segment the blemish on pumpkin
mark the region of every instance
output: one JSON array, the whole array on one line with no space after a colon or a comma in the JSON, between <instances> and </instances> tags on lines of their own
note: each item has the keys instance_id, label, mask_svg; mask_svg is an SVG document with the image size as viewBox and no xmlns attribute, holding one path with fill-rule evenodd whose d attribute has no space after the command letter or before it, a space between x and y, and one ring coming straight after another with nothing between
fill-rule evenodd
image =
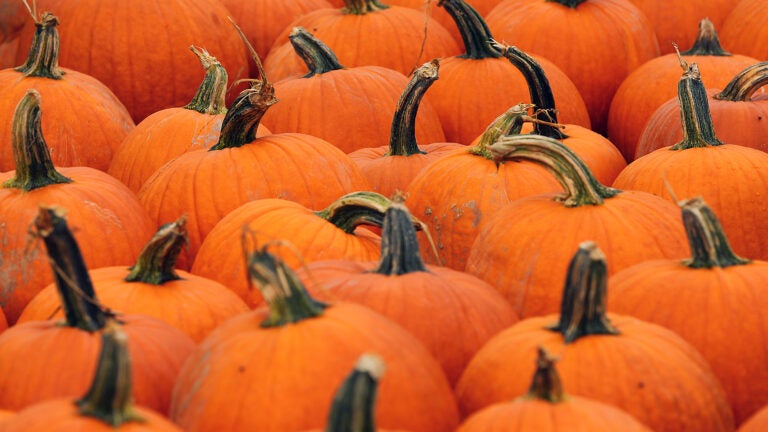
<instances>
[{"instance_id":1,"label":"blemish on pumpkin","mask_svg":"<svg viewBox=\"0 0 768 432\"><path fill-rule=\"evenodd\" d=\"M637 387L640 389L644 388L645 386L644 382L641 381L640 383L639 381Z\"/></svg>"},{"instance_id":2,"label":"blemish on pumpkin","mask_svg":"<svg viewBox=\"0 0 768 432\"><path fill-rule=\"evenodd\" d=\"M240 373L244 373L246 369L245 366L242 365L238 367L238 372Z\"/></svg>"}]
</instances>

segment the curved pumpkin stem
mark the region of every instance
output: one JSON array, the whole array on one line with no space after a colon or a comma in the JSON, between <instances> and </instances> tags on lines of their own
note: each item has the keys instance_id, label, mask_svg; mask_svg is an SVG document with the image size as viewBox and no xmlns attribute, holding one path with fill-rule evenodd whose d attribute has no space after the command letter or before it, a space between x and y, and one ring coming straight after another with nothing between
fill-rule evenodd
<instances>
[{"instance_id":1,"label":"curved pumpkin stem","mask_svg":"<svg viewBox=\"0 0 768 432\"><path fill-rule=\"evenodd\" d=\"M390 7L389 5L383 4L376 0L344 0L345 5L342 9L342 13L356 15L361 15L386 9Z\"/></svg>"},{"instance_id":2,"label":"curved pumpkin stem","mask_svg":"<svg viewBox=\"0 0 768 432\"><path fill-rule=\"evenodd\" d=\"M709 104L705 87L702 81L698 67L696 63L687 64L680 56L680 61L684 72L678 84L678 98L680 106L683 129L683 137L682 141L672 146L671 150L683 150L687 149L722 145L723 143L716 137L709 108Z\"/></svg>"},{"instance_id":3,"label":"curved pumpkin stem","mask_svg":"<svg viewBox=\"0 0 768 432\"><path fill-rule=\"evenodd\" d=\"M29 89L17 105L12 122L12 145L15 164L15 176L2 184L3 188L10 188L19 189L27 192L50 185L68 183L73 181L62 175L54 168L49 149L44 139L42 131L40 106L41 100L40 94L35 89Z\"/></svg>"},{"instance_id":4,"label":"curved pumpkin stem","mask_svg":"<svg viewBox=\"0 0 768 432\"><path fill-rule=\"evenodd\" d=\"M566 192L559 198L565 206L572 207L603 204L605 199L611 198L622 191L602 185L594 176L587 166L574 152L557 140L539 135L519 135L515 136L504 136L489 148L496 161L517 160L524 160L537 163L548 169L558 180Z\"/></svg>"},{"instance_id":5,"label":"curved pumpkin stem","mask_svg":"<svg viewBox=\"0 0 768 432\"><path fill-rule=\"evenodd\" d=\"M435 59L423 65L415 71L411 80L399 99L391 126L388 156L407 156L426 153L419 149L416 138L416 119L421 100L429 87L438 79L439 60Z\"/></svg>"},{"instance_id":6,"label":"curved pumpkin stem","mask_svg":"<svg viewBox=\"0 0 768 432\"><path fill-rule=\"evenodd\" d=\"M302 27L294 27L289 35L289 40L295 51L302 59L310 72L303 77L308 78L317 75L345 68L339 62L337 57L333 51L325 44Z\"/></svg>"},{"instance_id":7,"label":"curved pumpkin stem","mask_svg":"<svg viewBox=\"0 0 768 432\"><path fill-rule=\"evenodd\" d=\"M465 52L458 57L474 59L495 58L500 57L500 54L489 46L489 42L492 38L491 32L482 16L471 6L463 0L439 0L437 5L442 6L451 17L456 24L463 41Z\"/></svg>"},{"instance_id":8,"label":"curved pumpkin stem","mask_svg":"<svg viewBox=\"0 0 768 432\"><path fill-rule=\"evenodd\" d=\"M268 305L270 312L268 318L261 323L261 327L279 327L322 315L324 310L328 305L317 301L311 297L304 286L294 272L281 259L267 251L267 247L263 247L247 254L247 268L251 284L257 287Z\"/></svg>"},{"instance_id":9,"label":"curved pumpkin stem","mask_svg":"<svg viewBox=\"0 0 768 432\"><path fill-rule=\"evenodd\" d=\"M90 388L84 396L75 402L81 415L96 418L116 428L128 422L141 422L145 420L134 411L132 403L132 384L130 360L127 344L127 336L116 322L112 319L106 324L102 337L102 345L95 375Z\"/></svg>"},{"instance_id":10,"label":"curved pumpkin stem","mask_svg":"<svg viewBox=\"0 0 768 432\"><path fill-rule=\"evenodd\" d=\"M102 308L97 299L89 273L78 245L66 222L63 209L52 207L41 207L37 216L34 221L36 235L43 239L55 278L56 286L62 302L62 307L66 320L66 325L94 333L104 327L110 315Z\"/></svg>"},{"instance_id":11,"label":"curved pumpkin stem","mask_svg":"<svg viewBox=\"0 0 768 432\"><path fill-rule=\"evenodd\" d=\"M571 260L568 270L562 301L560 318L559 322L548 329L562 333L566 344L588 335L615 335L620 333L610 322L606 314L606 296L607 266L605 256L593 241L588 241L579 245L579 249Z\"/></svg>"},{"instance_id":12,"label":"curved pumpkin stem","mask_svg":"<svg viewBox=\"0 0 768 432\"><path fill-rule=\"evenodd\" d=\"M35 22L36 28L26 62L21 66L14 68L25 76L32 77L38 77L54 79L61 79L65 73L59 66L59 52L60 40L57 28L59 24L59 19L49 12L45 12L39 20Z\"/></svg>"},{"instance_id":13,"label":"curved pumpkin stem","mask_svg":"<svg viewBox=\"0 0 768 432\"><path fill-rule=\"evenodd\" d=\"M194 46L190 46L190 50L197 56L202 66L206 72L202 82L191 102L183 108L193 110L203 114L215 115L224 114L227 110L225 101L228 79L228 75L225 69L217 59L209 54L205 49L199 48Z\"/></svg>"},{"instance_id":14,"label":"curved pumpkin stem","mask_svg":"<svg viewBox=\"0 0 768 432\"><path fill-rule=\"evenodd\" d=\"M468 151L473 154L491 160L495 159L488 148L504 136L518 134L522 131L522 126L528 117L527 112L534 105L521 103L512 107L495 119L485 130L479 139L477 144L469 148Z\"/></svg>"},{"instance_id":15,"label":"curved pumpkin stem","mask_svg":"<svg viewBox=\"0 0 768 432\"><path fill-rule=\"evenodd\" d=\"M316 215L328 221L345 232L350 233L354 232L357 227L361 225L371 225L379 227L383 225L384 217L385 213L391 202L388 198L378 193L365 191L351 193L343 196L329 205L325 209L315 212Z\"/></svg>"},{"instance_id":16,"label":"curved pumpkin stem","mask_svg":"<svg viewBox=\"0 0 768 432\"><path fill-rule=\"evenodd\" d=\"M691 268L700 268L725 267L748 264L751 260L742 258L736 255L732 249L721 225L715 214L701 197L685 200L681 205L682 207L683 221L692 254L691 258L683 261L684 265Z\"/></svg>"},{"instance_id":17,"label":"curved pumpkin stem","mask_svg":"<svg viewBox=\"0 0 768 432\"><path fill-rule=\"evenodd\" d=\"M376 273L389 276L398 276L410 273L428 271L421 258L413 218L404 203L404 197L400 193L393 198L392 203L386 211L382 230L381 257Z\"/></svg>"},{"instance_id":18,"label":"curved pumpkin stem","mask_svg":"<svg viewBox=\"0 0 768 432\"><path fill-rule=\"evenodd\" d=\"M376 354L364 354L359 359L354 369L346 378L335 394L325 432L375 432L375 405L378 389L378 383L384 372L385 366L383 360Z\"/></svg>"},{"instance_id":19,"label":"curved pumpkin stem","mask_svg":"<svg viewBox=\"0 0 768 432\"><path fill-rule=\"evenodd\" d=\"M540 346L537 350L536 369L531 384L527 393L523 398L530 399L537 399L553 403L563 402L566 398L560 377L555 367L557 359L550 354L547 350Z\"/></svg>"},{"instance_id":20,"label":"curved pumpkin stem","mask_svg":"<svg viewBox=\"0 0 768 432\"><path fill-rule=\"evenodd\" d=\"M213 151L240 147L256 140L256 134L260 122L269 107L279 101L274 95L274 88L270 82L266 86L260 83L253 87L245 90L240 93L228 110L223 120L219 140L209 151Z\"/></svg>"},{"instance_id":21,"label":"curved pumpkin stem","mask_svg":"<svg viewBox=\"0 0 768 432\"><path fill-rule=\"evenodd\" d=\"M177 221L163 225L154 235L144 247L139 256L136 263L129 269L129 273L124 280L128 282L138 282L155 285L160 285L166 282L180 279L175 270L175 265L182 248L188 244L188 237L186 229L186 216L182 216Z\"/></svg>"},{"instance_id":22,"label":"curved pumpkin stem","mask_svg":"<svg viewBox=\"0 0 768 432\"><path fill-rule=\"evenodd\" d=\"M723 49L721 45L714 25L708 18L703 18L699 24L699 31L696 39L692 47L688 50L680 54L682 55L691 56L697 55L716 56L731 56L731 54Z\"/></svg>"},{"instance_id":23,"label":"curved pumpkin stem","mask_svg":"<svg viewBox=\"0 0 768 432\"><path fill-rule=\"evenodd\" d=\"M713 97L716 99L726 101L741 102L749 102L755 92L768 82L768 61L764 61L751 66L745 69L732 79L722 91Z\"/></svg>"}]
</instances>

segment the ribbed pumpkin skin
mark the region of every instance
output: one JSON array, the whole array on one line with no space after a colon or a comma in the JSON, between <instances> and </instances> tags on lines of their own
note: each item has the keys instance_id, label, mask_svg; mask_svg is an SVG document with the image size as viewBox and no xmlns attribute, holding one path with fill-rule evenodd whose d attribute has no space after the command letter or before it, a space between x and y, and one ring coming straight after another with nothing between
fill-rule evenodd
<instances>
[{"instance_id":1,"label":"ribbed pumpkin skin","mask_svg":"<svg viewBox=\"0 0 768 432\"><path fill-rule=\"evenodd\" d=\"M186 431L260 430L265 432L309 429L325 425L332 398L339 384L363 353L376 352L386 363L386 378L381 381L377 397L376 420L381 428L397 428L420 432L452 431L458 424L458 413L452 391L440 367L434 359L412 335L382 316L364 307L350 303L336 303L325 309L323 315L277 328L261 328L260 324L268 316L267 308L262 308L225 322L209 336L189 359L180 374L175 387L171 418Z\"/></svg>"},{"instance_id":2,"label":"ribbed pumpkin skin","mask_svg":"<svg viewBox=\"0 0 768 432\"><path fill-rule=\"evenodd\" d=\"M0 44L16 38L24 24L25 20L30 19L30 16L25 7L23 1L5 1L0 4L0 17L4 18L0 22Z\"/></svg>"},{"instance_id":3,"label":"ribbed pumpkin skin","mask_svg":"<svg viewBox=\"0 0 768 432\"><path fill-rule=\"evenodd\" d=\"M204 72L194 65L195 59L185 54L191 44L203 47L217 57L228 71L231 82L248 75L247 53L242 42L227 19L229 13L219 0L135 0L128 2L121 0L37 0L37 10L51 10L60 18L61 48L60 64L95 77L109 87L125 105L135 122L139 122L149 115L162 109L186 104L192 98ZM27 46L31 37L32 25L28 22L22 33L22 46ZM19 65L24 59L17 58Z\"/></svg>"},{"instance_id":4,"label":"ribbed pumpkin skin","mask_svg":"<svg viewBox=\"0 0 768 432\"><path fill-rule=\"evenodd\" d=\"M649 432L650 429L625 412L610 405L574 395L567 395L567 400L559 403L555 403L533 398L524 400L520 399L510 402L500 402L475 413L461 424L456 432L523 432L527 431L548 432L613 432L617 431L632 432Z\"/></svg>"},{"instance_id":5,"label":"ribbed pumpkin skin","mask_svg":"<svg viewBox=\"0 0 768 432\"><path fill-rule=\"evenodd\" d=\"M768 209L768 204L764 198L768 190L768 154L754 149L733 144L725 144L718 146L671 151L667 148L659 149L640 158L627 166L617 178L613 186L622 189L643 190L670 200L669 187L679 199L702 196L719 218L734 250L738 255L764 260L768 259L768 243L765 239L768 232L768 221L762 216Z\"/></svg>"},{"instance_id":6,"label":"ribbed pumpkin skin","mask_svg":"<svg viewBox=\"0 0 768 432\"><path fill-rule=\"evenodd\" d=\"M92 380L102 344L101 332L90 333L86 331L62 325L60 320L48 320L19 324L0 334L0 386L5 389L0 396L0 408L16 410L47 399L62 397L80 397L87 391ZM126 322L123 328L130 341L129 348L132 365L133 393L136 403L163 413L168 412L173 384L182 364L194 349L194 342L182 332L154 318L138 315L122 315L119 320ZM62 373L40 373L48 370Z\"/></svg>"},{"instance_id":7,"label":"ribbed pumpkin skin","mask_svg":"<svg viewBox=\"0 0 768 432\"><path fill-rule=\"evenodd\" d=\"M763 350L754 348L765 345L768 326L762 318L762 313L768 306L768 297L764 289L768 281L768 262L756 261L743 265L694 269L689 268L678 261L650 261L633 266L615 274L608 282L610 289L608 309L661 325L673 330L697 349L708 362L724 388L733 408L736 424L740 424L768 403L768 357Z\"/></svg>"},{"instance_id":8,"label":"ribbed pumpkin skin","mask_svg":"<svg viewBox=\"0 0 768 432\"><path fill-rule=\"evenodd\" d=\"M668 54L648 61L630 74L619 86L611 103L608 121L608 135L613 143L621 150L628 162L648 152L636 153L648 121L655 116L655 112L673 98L677 107L677 83L680 79L681 71L680 62L675 54ZM683 56L683 59L690 63L698 63L703 79L708 88L723 88L733 77L744 69L759 61L751 57L736 54L728 57L703 55ZM681 137L682 131L679 120L679 114L671 114L677 117L677 135ZM718 128L719 133L724 130ZM685 47L691 45L679 45Z\"/></svg>"},{"instance_id":9,"label":"ribbed pumpkin skin","mask_svg":"<svg viewBox=\"0 0 768 432\"><path fill-rule=\"evenodd\" d=\"M523 317L536 316L555 312L559 309L569 260L580 243L589 240L595 241L606 254L610 274L641 261L658 258L683 258L687 256L687 241L680 219L679 209L674 205L650 194L625 190L600 205L585 205L578 207L566 207L560 202L555 201L556 194L547 194L519 199L508 204L485 223L474 242L467 263L467 272L475 275L497 288Z\"/></svg>"},{"instance_id":10,"label":"ribbed pumpkin skin","mask_svg":"<svg viewBox=\"0 0 768 432\"><path fill-rule=\"evenodd\" d=\"M261 122L274 133L297 132L312 135L328 141L346 153L363 148L388 145L393 116L401 94L408 84L409 79L399 72L379 66L360 66L326 72L309 77L285 80L275 83L275 96L281 100L265 113ZM416 132L418 141L426 143L446 141L439 116L428 102L422 102L417 115Z\"/></svg>"},{"instance_id":11,"label":"ribbed pumpkin skin","mask_svg":"<svg viewBox=\"0 0 768 432\"><path fill-rule=\"evenodd\" d=\"M346 67L354 67L368 65L375 65L393 69L407 75L414 69L425 62L435 58L443 58L460 53L459 46L447 30L431 18L427 25L427 36L422 50L422 42L424 38L425 20L424 14L409 8L393 6L386 9L359 15L342 13L342 9L322 9L311 12L295 20L279 35L264 62L264 67L270 80L276 82L288 77L307 74L307 67L295 53L287 37L292 27L299 26L306 28L316 37L324 42L337 56L340 63Z\"/></svg>"},{"instance_id":12,"label":"ribbed pumpkin skin","mask_svg":"<svg viewBox=\"0 0 768 432\"><path fill-rule=\"evenodd\" d=\"M168 281L159 286L140 282L128 282L123 279L130 273L127 266L97 268L88 271L100 303L108 309L125 314L141 314L154 317L182 331L197 343L201 341L220 323L236 315L248 311L247 305L224 286L212 280L200 277L181 270L177 270L180 280ZM17 323L55 318L64 318L60 307L61 301L55 285L49 285L36 295L24 310Z\"/></svg>"},{"instance_id":13,"label":"ribbed pumpkin skin","mask_svg":"<svg viewBox=\"0 0 768 432\"><path fill-rule=\"evenodd\" d=\"M763 60L768 60L768 10L762 0L739 0L725 19L720 33L724 41L724 48L732 52L751 56Z\"/></svg>"},{"instance_id":14,"label":"ribbed pumpkin skin","mask_svg":"<svg viewBox=\"0 0 768 432\"><path fill-rule=\"evenodd\" d=\"M610 103L614 93L622 81L632 71L647 61L659 55L659 48L651 24L629 0L588 0L573 8L545 0L504 0L487 15L487 23L497 40L505 40L523 50L546 58L553 62L573 81L584 100L589 111L592 129L598 132L605 132ZM566 102L562 101L558 106L562 110ZM562 122L575 123L563 117Z\"/></svg>"},{"instance_id":15,"label":"ribbed pumpkin skin","mask_svg":"<svg viewBox=\"0 0 768 432\"><path fill-rule=\"evenodd\" d=\"M348 156L324 140L304 134L285 133L263 136L241 147L211 151L186 153L165 165L149 179L139 193L139 199L157 225L174 220L186 211L188 218L189 248L179 255L178 268L189 268L202 242L215 225L227 214L246 202L264 198L281 198L294 201L313 209L321 209L348 192L368 189L368 182Z\"/></svg>"},{"instance_id":16,"label":"ribbed pumpkin skin","mask_svg":"<svg viewBox=\"0 0 768 432\"><path fill-rule=\"evenodd\" d=\"M145 420L141 422L128 422L116 427L92 417L85 416L80 414L74 399L58 399L42 402L23 410L4 423L0 423L3 427L3 431L8 432L69 432L76 431L109 432L181 432L180 428L155 411L141 407L132 407L136 414Z\"/></svg>"},{"instance_id":17,"label":"ribbed pumpkin skin","mask_svg":"<svg viewBox=\"0 0 768 432\"><path fill-rule=\"evenodd\" d=\"M287 247L275 248L275 252L293 269L314 261L336 259L355 259L361 261L373 261L380 257L380 238L364 229L358 229L355 234L348 234L330 222L316 215L308 208L292 201L277 199L260 199L243 205L230 213L217 224L204 241L191 268L192 273L218 281L235 292L252 307L263 304L263 299L259 291L249 287L242 246L244 227L249 237L261 244L277 240L287 240Z\"/></svg>"},{"instance_id":18,"label":"ribbed pumpkin skin","mask_svg":"<svg viewBox=\"0 0 768 432\"><path fill-rule=\"evenodd\" d=\"M677 335L668 329L627 316L608 313L608 318L622 334L585 336L567 345L563 344L562 334L544 328L558 322L558 314L526 319L497 335L482 348L469 364L457 386L456 393L462 413L466 416L494 403L508 401L527 392L535 363L536 349L539 345L560 358L557 369L568 394L586 397L613 405L624 410L655 431L732 431L734 426L730 410L722 389L701 355Z\"/></svg>"},{"instance_id":19,"label":"ribbed pumpkin skin","mask_svg":"<svg viewBox=\"0 0 768 432\"><path fill-rule=\"evenodd\" d=\"M517 315L508 303L490 286L473 276L444 267L428 266L426 271L393 276L376 273L378 262L359 263L348 260L314 262L297 270L297 274L313 296L320 300L354 302L368 307L398 323L417 337L440 362L451 384L455 384L464 368L476 351L495 334L517 322Z\"/></svg>"},{"instance_id":20,"label":"ribbed pumpkin skin","mask_svg":"<svg viewBox=\"0 0 768 432\"><path fill-rule=\"evenodd\" d=\"M11 143L11 122L16 106L28 89L35 88L41 95L42 125L44 135L51 152L51 158L56 166L86 166L106 171L114 154L123 140L135 126L127 110L112 92L102 83L90 76L76 71L64 68L65 75L59 80L34 77L24 77L22 73L10 69L0 70L0 90L4 94L0 101L0 172L15 169Z\"/></svg>"},{"instance_id":21,"label":"ribbed pumpkin skin","mask_svg":"<svg viewBox=\"0 0 768 432\"><path fill-rule=\"evenodd\" d=\"M92 267L119 265L131 265L155 229L154 224L139 203L135 195L116 179L99 170L83 167L58 168L58 172L71 179L72 183L51 185L28 192L22 192L17 189L0 188L0 219L5 221L0 230L5 245L0 252L0 282L3 308L10 323L14 323L24 307L34 295L54 280L44 248L30 241L28 231L42 204L59 206L66 209L68 222L72 228L87 264ZM14 177L15 171L0 174L0 184Z\"/></svg>"}]
</instances>

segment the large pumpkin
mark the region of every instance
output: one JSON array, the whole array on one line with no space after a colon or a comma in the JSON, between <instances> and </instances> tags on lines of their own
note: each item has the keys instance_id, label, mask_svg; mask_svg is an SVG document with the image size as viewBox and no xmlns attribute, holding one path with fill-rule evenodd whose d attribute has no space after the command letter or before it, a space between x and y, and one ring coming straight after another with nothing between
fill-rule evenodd
<instances>
[{"instance_id":1,"label":"large pumpkin","mask_svg":"<svg viewBox=\"0 0 768 432\"><path fill-rule=\"evenodd\" d=\"M727 16L722 27L722 34L726 41L725 47L733 52L751 56L763 60L768 60L768 10L762 0L739 0Z\"/></svg>"}]
</instances>

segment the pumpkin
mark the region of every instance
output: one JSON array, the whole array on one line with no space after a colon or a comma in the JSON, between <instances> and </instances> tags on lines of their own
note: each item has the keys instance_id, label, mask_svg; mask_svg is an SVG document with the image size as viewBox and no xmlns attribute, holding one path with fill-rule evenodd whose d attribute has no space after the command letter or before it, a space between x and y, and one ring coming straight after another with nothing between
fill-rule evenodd
<instances>
[{"instance_id":1,"label":"pumpkin","mask_svg":"<svg viewBox=\"0 0 768 432\"><path fill-rule=\"evenodd\" d=\"M523 50L547 58L555 64L572 80L585 102L589 112L592 129L600 134L606 131L609 107L614 93L624 79L636 68L660 54L654 31L648 18L628 0L504 0L485 16L489 27L498 40L505 40Z\"/></svg>"},{"instance_id":2,"label":"pumpkin","mask_svg":"<svg viewBox=\"0 0 768 432\"><path fill-rule=\"evenodd\" d=\"M481 15L465 0L445 0L437 3L453 17L463 39L463 53L441 59L440 79L433 85L425 99L438 111L447 141L469 144L484 132L485 128L501 113L520 102L530 102L528 87L524 73L488 43L493 37ZM535 59L545 72L554 93L560 102L561 120L590 128L589 115L581 95L572 81L563 71L547 59L536 55Z\"/></svg>"},{"instance_id":3,"label":"pumpkin","mask_svg":"<svg viewBox=\"0 0 768 432\"><path fill-rule=\"evenodd\" d=\"M249 202L236 209L222 219L213 229L203 243L191 269L192 273L218 281L234 291L252 307L263 304L259 291L250 289L247 268L242 255L242 249L232 245L281 243L287 246L276 252L292 269L317 260L348 259L367 261L378 259L380 255L380 237L369 231L366 226L381 226L386 209L391 201L379 194L368 192L354 192L343 196L321 211L314 211L293 201L278 199L260 199Z\"/></svg>"},{"instance_id":4,"label":"pumpkin","mask_svg":"<svg viewBox=\"0 0 768 432\"><path fill-rule=\"evenodd\" d=\"M60 397L76 397L84 393L95 368L102 332L110 318L115 316L103 308L96 295L81 253L61 208L41 207L34 222L34 232L45 244L52 268L56 273L56 281L65 320L56 319L19 323L0 334L0 385L4 390L0 395L0 408L16 410L49 399ZM130 355L134 366L132 370L133 394L137 403L162 413L168 412L173 384L182 364L195 348L194 342L183 332L155 318L137 314L118 316L126 333L131 340ZM67 372L63 373L39 373L46 370Z\"/></svg>"},{"instance_id":5,"label":"pumpkin","mask_svg":"<svg viewBox=\"0 0 768 432\"><path fill-rule=\"evenodd\" d=\"M768 34L766 30L768 22L768 9L761 0L740 0L735 3L731 12L727 15L722 27L722 35L726 42L725 47L733 52L750 56L763 60L768 60Z\"/></svg>"},{"instance_id":6,"label":"pumpkin","mask_svg":"<svg viewBox=\"0 0 768 432\"><path fill-rule=\"evenodd\" d=\"M226 287L214 281L174 268L179 253L186 243L187 234L185 227L186 221L183 217L160 228L145 246L133 267L114 266L91 269L89 274L95 290L102 304L111 310L129 314L143 314L157 318L182 331L198 343L219 324L225 320L248 310L247 305ZM18 322L62 318L56 285L49 285L34 297L24 310Z\"/></svg>"},{"instance_id":7,"label":"pumpkin","mask_svg":"<svg viewBox=\"0 0 768 432\"><path fill-rule=\"evenodd\" d=\"M641 261L656 258L683 258L686 252L686 235L679 223L679 210L674 204L648 193L607 187L597 181L583 162L563 144L554 139L537 135L520 135L502 138L490 148L497 160L512 163L519 161L541 164L560 182L566 193L547 193L517 199L505 205L481 226L468 257L466 271L486 281L502 293L522 317L531 317L555 312L560 305L560 289L566 279L567 263L574 249L581 243L588 240L599 242L610 260L610 274ZM626 247L627 241L634 247Z\"/></svg>"},{"instance_id":8,"label":"pumpkin","mask_svg":"<svg viewBox=\"0 0 768 432\"><path fill-rule=\"evenodd\" d=\"M630 161L648 152L638 150L640 140L646 125L657 109L670 99L676 99L676 85L680 77L679 59L677 54L671 53L650 60L639 67L626 77L616 91L611 103L608 120L608 136L622 152L626 160ZM759 61L751 57L729 53L722 49L714 24L706 18L699 22L699 32L696 40L690 48L682 53L682 57L688 62L696 62L704 73L709 87L723 88L735 74Z\"/></svg>"},{"instance_id":9,"label":"pumpkin","mask_svg":"<svg viewBox=\"0 0 768 432\"><path fill-rule=\"evenodd\" d=\"M23 26L25 21L29 16L24 3L20 0L13 0L11 1L5 1L0 4L0 15L3 19L0 22L0 44L4 43L17 37L19 32Z\"/></svg>"},{"instance_id":10,"label":"pumpkin","mask_svg":"<svg viewBox=\"0 0 768 432\"><path fill-rule=\"evenodd\" d=\"M204 49L192 46L189 49L197 56L206 73L195 95L189 103L182 107L166 108L151 114L138 124L124 139L117 150L109 166L108 173L120 180L137 194L147 179L166 163L178 156L189 151L207 149L216 144L226 111L225 95L227 90L228 74L219 61ZM260 124L256 132L257 137L270 133L268 129Z\"/></svg>"},{"instance_id":11,"label":"pumpkin","mask_svg":"<svg viewBox=\"0 0 768 432\"><path fill-rule=\"evenodd\" d=\"M681 202L684 224L690 245L690 258L683 260L653 260L637 264L614 274L609 280L611 290L608 305L611 310L664 326L674 331L695 347L709 363L725 390L733 410L736 423L740 424L762 407L768 403L767 389L762 386L768 382L768 362L760 351L753 348L765 343L765 335L768 331L760 316L768 305L768 296L763 294L768 278L768 262L741 258L734 253L716 216L700 197ZM696 311L684 310L680 305L687 305Z\"/></svg>"},{"instance_id":12,"label":"pumpkin","mask_svg":"<svg viewBox=\"0 0 768 432\"><path fill-rule=\"evenodd\" d=\"M424 167L456 150L465 147L462 144L429 140L427 145L419 146L416 134L417 116L423 96L429 87L438 79L439 61L436 59L423 65L415 71L412 78L399 99L391 124L388 145L362 148L349 153L350 158L357 164L372 186L372 191L391 197L396 191L404 191L412 180Z\"/></svg>"},{"instance_id":13,"label":"pumpkin","mask_svg":"<svg viewBox=\"0 0 768 432\"><path fill-rule=\"evenodd\" d=\"M500 402L489 406L475 413L463 421L456 432L501 432L524 431L556 432L570 430L579 430L597 432L627 431L650 432L648 428L626 412L613 406L590 399L565 393L562 382L555 366L556 359L540 346L537 351L536 367L528 392L507 402Z\"/></svg>"},{"instance_id":14,"label":"pumpkin","mask_svg":"<svg viewBox=\"0 0 768 432\"><path fill-rule=\"evenodd\" d=\"M560 315L555 314L525 319L496 335L484 345L469 363L456 388L457 399L465 417L493 404L510 400L525 393L532 371L536 349L540 346L559 357L558 370L571 395L589 398L623 409L654 431L732 431L734 427L732 414L722 387L704 359L693 347L669 329L628 316L606 313L607 277L608 262L596 243L589 241L579 245L568 266L568 276L564 285Z\"/></svg>"},{"instance_id":15,"label":"pumpkin","mask_svg":"<svg viewBox=\"0 0 768 432\"><path fill-rule=\"evenodd\" d=\"M707 89L707 97L713 127L722 141L756 149L766 152L768 148L768 126L764 120L768 113L768 93L763 87L768 81L768 62L759 62L748 65L744 70L738 72L720 91L711 87ZM640 157L660 148L674 145L684 139L680 113L680 105L677 98L672 98L658 108L649 119L638 144L636 156Z\"/></svg>"},{"instance_id":16,"label":"pumpkin","mask_svg":"<svg viewBox=\"0 0 768 432\"><path fill-rule=\"evenodd\" d=\"M114 154L123 140L135 126L127 110L108 87L93 77L77 71L58 67L59 53L59 18L49 13L44 13L35 24L36 28L27 59L21 66L0 71L0 89L4 96L0 102L0 171L14 170L11 140L12 117L17 103L29 89L34 89L40 93L44 102L43 107L47 114L43 122L43 132L47 136L53 162L58 166L87 166L106 171Z\"/></svg>"},{"instance_id":17,"label":"pumpkin","mask_svg":"<svg viewBox=\"0 0 768 432\"><path fill-rule=\"evenodd\" d=\"M403 89L407 87L409 80L398 71L378 66L363 66L344 68L327 45L301 27L294 27L289 37L296 54L305 61L310 72L303 77L275 82L275 95L281 100L265 114L262 121L273 133L298 132L321 138L333 144L346 153L362 148L387 145L392 117ZM438 142L446 140L439 117L428 103L416 118L419 128L418 137L428 142Z\"/></svg>"},{"instance_id":18,"label":"pumpkin","mask_svg":"<svg viewBox=\"0 0 768 432\"><path fill-rule=\"evenodd\" d=\"M35 404L23 410L4 423L3 431L70 431L77 430L100 431L182 431L158 412L132 404L131 373L131 361L128 350L128 336L113 319L107 325L101 336L101 346L96 368L90 387L84 395L75 400L69 399L56 399Z\"/></svg>"},{"instance_id":19,"label":"pumpkin","mask_svg":"<svg viewBox=\"0 0 768 432\"><path fill-rule=\"evenodd\" d=\"M420 256L416 234L411 216L403 202L403 196L397 195L386 211L383 225L380 261L362 262L350 260L332 260L316 261L298 269L297 274L318 299L359 303L368 307L400 324L418 338L441 364L451 384L455 384L472 355L491 337L519 319L509 304L489 285L465 273L445 267L425 265Z\"/></svg>"},{"instance_id":20,"label":"pumpkin","mask_svg":"<svg viewBox=\"0 0 768 432\"><path fill-rule=\"evenodd\" d=\"M737 429L737 432L760 432L765 430L768 426L768 407L764 407L752 416Z\"/></svg>"},{"instance_id":21,"label":"pumpkin","mask_svg":"<svg viewBox=\"0 0 768 432\"><path fill-rule=\"evenodd\" d=\"M458 412L451 388L440 366L423 345L399 325L361 305L341 302L328 304L313 300L290 267L265 248L247 249L248 275L267 301L266 306L234 318L222 324L207 337L188 360L177 378L170 418L187 431L210 430L258 430L268 432L317 428L324 426L336 387L363 353L376 352L388 365L387 380L381 384L377 405L377 422L380 427L434 432L451 431L458 425Z\"/></svg>"},{"instance_id":22,"label":"pumpkin","mask_svg":"<svg viewBox=\"0 0 768 432\"><path fill-rule=\"evenodd\" d=\"M277 38L264 62L265 69L271 78L276 82L286 78L305 74L308 68L295 55L287 36L293 27L302 27L310 30L315 37L323 41L338 57L340 63L348 67L375 65L395 70L409 76L412 70L430 59L446 57L459 52L458 44L444 27L424 14L410 8L388 5L377 0L344 0L344 8L319 9L299 17L289 24Z\"/></svg>"},{"instance_id":23,"label":"pumpkin","mask_svg":"<svg viewBox=\"0 0 768 432\"><path fill-rule=\"evenodd\" d=\"M193 43L215 53L234 79L245 78L248 74L247 52L237 33L227 23L228 11L219 0L135 0L128 2L121 0L36 0L39 10L54 10L62 22L60 29L62 33L70 36L62 40L60 61L63 66L92 76L102 82L114 92L137 123L156 111L185 104L192 98L204 73L189 66L185 57L177 55ZM34 31L29 21L20 34L22 46L26 46Z\"/></svg>"},{"instance_id":24,"label":"pumpkin","mask_svg":"<svg viewBox=\"0 0 768 432\"><path fill-rule=\"evenodd\" d=\"M3 288L0 301L9 323L15 323L22 310L34 295L54 280L45 255L28 236L29 225L37 214L41 204L55 204L67 209L70 223L76 231L85 258L91 266L128 265L135 260L144 243L151 237L154 230L152 222L135 195L122 183L102 171L88 167L54 167L42 131L41 95L31 88L18 103L12 126L15 170L0 174L0 236L5 240L0 251L0 284Z\"/></svg>"},{"instance_id":25,"label":"pumpkin","mask_svg":"<svg viewBox=\"0 0 768 432\"><path fill-rule=\"evenodd\" d=\"M678 96L681 112L683 138L679 143L653 151L629 164L619 175L614 183L614 187L646 191L673 201L678 200L669 194L684 197L702 196L718 216L736 253L756 259L768 259L768 243L764 240L768 232L768 221L761 216L768 209L768 205L763 198L768 192L768 153L735 144L725 144L717 137L712 122L706 92L696 63L683 63L684 71L678 85Z\"/></svg>"}]
</instances>

